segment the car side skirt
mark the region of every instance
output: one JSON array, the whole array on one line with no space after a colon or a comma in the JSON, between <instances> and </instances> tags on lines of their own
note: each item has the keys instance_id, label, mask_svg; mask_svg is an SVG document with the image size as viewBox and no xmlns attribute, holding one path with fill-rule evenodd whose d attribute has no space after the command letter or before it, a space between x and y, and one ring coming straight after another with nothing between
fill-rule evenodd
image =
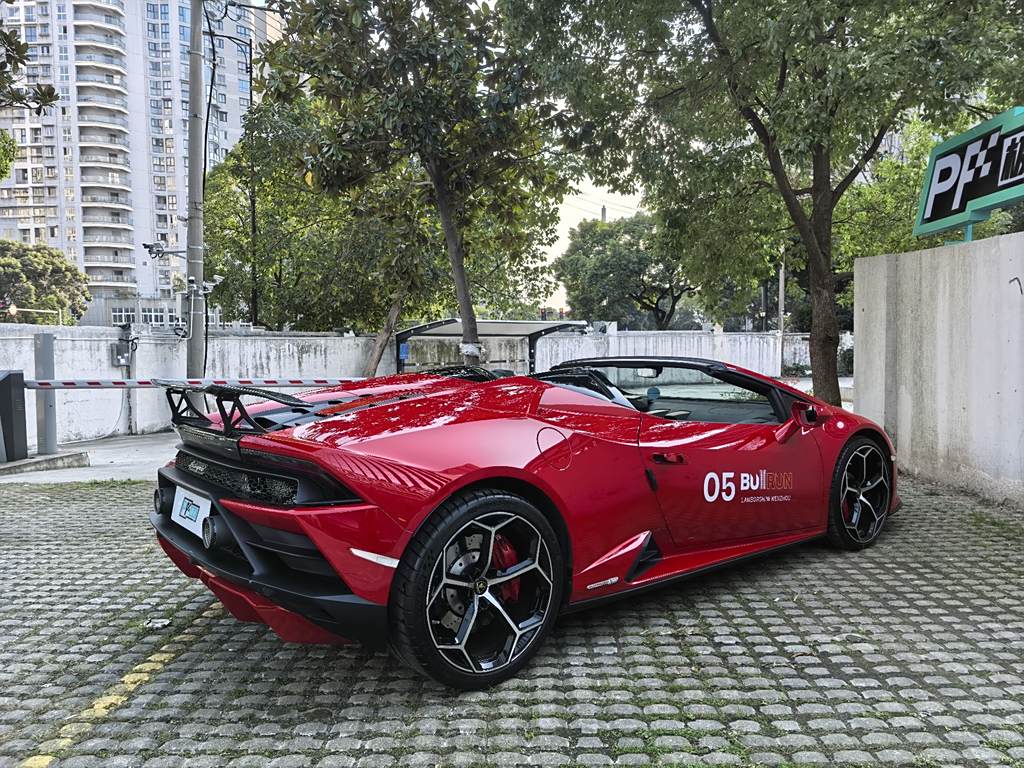
<instances>
[{"instance_id":1,"label":"car side skirt","mask_svg":"<svg viewBox=\"0 0 1024 768\"><path fill-rule=\"evenodd\" d=\"M724 568L792 548L824 536L825 530L815 530L779 544L760 548L754 551L720 560L688 570L674 572L654 577L639 584L627 585L618 591L569 603L561 611L567 614L590 609L619 599L636 596L655 589L668 586Z\"/></svg>"}]
</instances>

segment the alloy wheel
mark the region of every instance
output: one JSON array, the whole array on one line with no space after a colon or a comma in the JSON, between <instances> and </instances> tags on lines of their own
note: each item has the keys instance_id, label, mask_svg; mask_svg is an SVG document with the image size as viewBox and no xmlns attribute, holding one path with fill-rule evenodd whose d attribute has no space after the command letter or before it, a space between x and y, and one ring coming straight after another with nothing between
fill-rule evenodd
<instances>
[{"instance_id":1,"label":"alloy wheel","mask_svg":"<svg viewBox=\"0 0 1024 768\"><path fill-rule=\"evenodd\" d=\"M847 531L858 543L867 543L877 536L884 523L890 500L889 465L881 451L875 445L863 445L851 454L843 474L840 490L840 502L843 521Z\"/></svg>"},{"instance_id":2,"label":"alloy wheel","mask_svg":"<svg viewBox=\"0 0 1024 768\"><path fill-rule=\"evenodd\" d=\"M510 665L526 651L538 636L551 607L553 577L550 553L538 529L522 516L509 512L492 512L465 523L445 544L432 570L425 608L432 641L443 658L456 669L473 674L491 673Z\"/></svg>"}]
</instances>

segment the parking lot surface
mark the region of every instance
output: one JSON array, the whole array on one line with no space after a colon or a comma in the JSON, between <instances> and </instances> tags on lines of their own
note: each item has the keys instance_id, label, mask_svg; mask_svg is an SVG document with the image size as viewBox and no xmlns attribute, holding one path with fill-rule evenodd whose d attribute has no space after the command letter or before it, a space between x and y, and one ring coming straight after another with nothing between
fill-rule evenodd
<instances>
[{"instance_id":1,"label":"parking lot surface","mask_svg":"<svg viewBox=\"0 0 1024 768\"><path fill-rule=\"evenodd\" d=\"M875 548L862 553L839 553L815 542L591 612L565 617L536 659L519 677L485 693L455 693L423 680L385 656L357 649L286 645L261 626L235 622L200 584L181 575L158 549L147 522L151 484L7 485L0 488L0 766L142 766L639 765L1024 765L1024 513L909 479L902 485L905 506Z\"/></svg>"}]
</instances>

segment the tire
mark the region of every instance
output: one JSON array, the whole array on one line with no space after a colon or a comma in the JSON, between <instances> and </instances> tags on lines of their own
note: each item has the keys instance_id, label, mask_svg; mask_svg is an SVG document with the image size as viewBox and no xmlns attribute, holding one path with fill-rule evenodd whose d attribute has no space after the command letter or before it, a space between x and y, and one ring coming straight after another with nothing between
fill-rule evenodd
<instances>
[{"instance_id":1,"label":"tire","mask_svg":"<svg viewBox=\"0 0 1024 768\"><path fill-rule=\"evenodd\" d=\"M886 451L873 439L862 436L851 439L844 447L836 463L831 484L827 538L833 546L846 550L857 551L873 545L881 534L887 520L892 490L892 465Z\"/></svg>"},{"instance_id":2,"label":"tire","mask_svg":"<svg viewBox=\"0 0 1024 768\"><path fill-rule=\"evenodd\" d=\"M557 535L544 515L525 499L501 490L483 489L457 495L440 506L413 537L397 568L392 586L389 615L392 650L401 661L446 686L468 690L486 688L515 675L534 655L556 620L565 588L564 561Z\"/></svg>"}]
</instances>

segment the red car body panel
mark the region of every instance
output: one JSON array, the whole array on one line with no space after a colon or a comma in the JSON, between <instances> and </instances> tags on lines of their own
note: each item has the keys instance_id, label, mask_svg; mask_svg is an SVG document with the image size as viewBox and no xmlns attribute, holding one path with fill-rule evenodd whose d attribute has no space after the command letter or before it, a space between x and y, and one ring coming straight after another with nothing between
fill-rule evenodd
<instances>
[{"instance_id":1,"label":"red car body panel","mask_svg":"<svg viewBox=\"0 0 1024 768\"><path fill-rule=\"evenodd\" d=\"M568 547L569 605L642 588L736 559L822 535L826 529L832 472L844 444L857 432L868 432L894 453L886 434L871 422L760 375L728 365L729 369L769 383L818 409L819 424L802 427L795 418L781 424L718 424L662 419L539 380L520 376L481 382L424 374L394 375L303 394L307 403L345 399L308 424L240 438L242 448L314 463L362 499L353 504L286 508L225 497L223 508L255 525L308 536L356 597L386 606L396 563L426 518L451 496L468 487L497 486L528 495L555 519ZM237 617L263 621L291 640L323 641L324 631L297 614L275 606L256 592L189 565L187 558L162 536L160 542L185 573L201 576ZM650 536L662 557L635 579L628 575ZM248 409L254 415L278 406L268 402ZM891 510L899 504L894 484Z\"/></svg>"}]
</instances>

